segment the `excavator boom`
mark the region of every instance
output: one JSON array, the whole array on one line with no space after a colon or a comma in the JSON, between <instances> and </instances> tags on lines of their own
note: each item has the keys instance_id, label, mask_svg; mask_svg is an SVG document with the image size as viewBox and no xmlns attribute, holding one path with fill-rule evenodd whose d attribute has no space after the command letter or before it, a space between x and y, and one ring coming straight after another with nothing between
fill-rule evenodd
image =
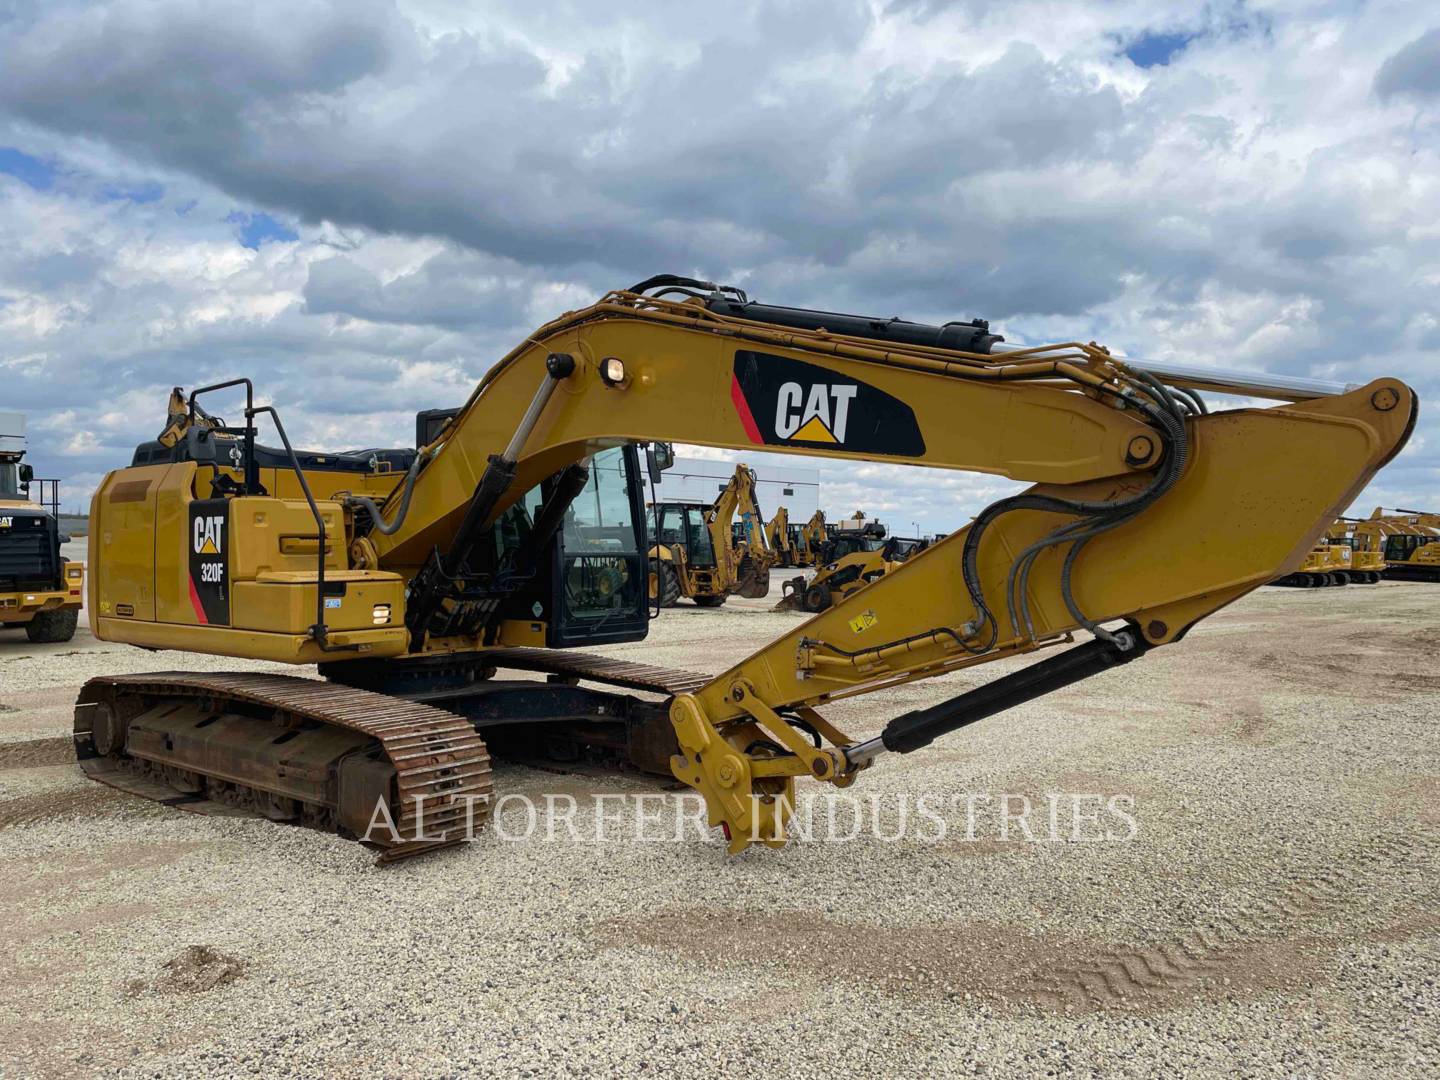
<instances>
[{"instance_id":1,"label":"excavator boom","mask_svg":"<svg viewBox=\"0 0 1440 1080\"><path fill-rule=\"evenodd\" d=\"M1224 413L1091 345L1071 343L990 355L996 337L976 324L895 333L891 323L789 323L730 293L657 279L552 321L497 364L380 506L338 496L315 511L350 542L334 554L336 572L403 584L396 624L364 638L368 665L485 654L512 645L525 626L492 597L510 579L478 555L514 526L548 543L603 451L637 444L671 442L988 473L1033 485L712 679L677 690L669 699L673 774L702 793L735 851L753 842L782 845L796 777L847 785L884 752L910 752L938 735L1178 640L1201 618L1298 565L1331 523L1409 436L1417 401L1405 383L1385 378L1346 393ZM1054 650L1036 663L942 706L893 718L880 736L857 741L820 713L829 702L1037 650ZM318 624L263 655L298 663L328 660L326 626ZM148 633L100 607L99 636L144 641ZM231 635L211 650L257 656L259 646ZM188 633L185 648L206 648L208 631Z\"/></svg>"}]
</instances>

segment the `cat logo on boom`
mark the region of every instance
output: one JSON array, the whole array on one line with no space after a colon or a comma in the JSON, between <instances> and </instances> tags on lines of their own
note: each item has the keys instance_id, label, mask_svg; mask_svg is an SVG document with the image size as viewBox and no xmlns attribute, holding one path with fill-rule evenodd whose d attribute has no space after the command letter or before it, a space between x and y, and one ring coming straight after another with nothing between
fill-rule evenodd
<instances>
[{"instance_id":1,"label":"cat logo on boom","mask_svg":"<svg viewBox=\"0 0 1440 1080\"><path fill-rule=\"evenodd\" d=\"M855 384L835 384L813 383L807 388L796 382L786 382L778 389L775 430L780 439L844 444L848 420L849 408L860 388Z\"/></svg>"},{"instance_id":2,"label":"cat logo on boom","mask_svg":"<svg viewBox=\"0 0 1440 1080\"><path fill-rule=\"evenodd\" d=\"M785 445L909 457L924 457L926 446L913 410L901 400L873 386L821 366L784 356L741 350L735 354L731 391L732 402L748 440L757 445Z\"/></svg>"}]
</instances>

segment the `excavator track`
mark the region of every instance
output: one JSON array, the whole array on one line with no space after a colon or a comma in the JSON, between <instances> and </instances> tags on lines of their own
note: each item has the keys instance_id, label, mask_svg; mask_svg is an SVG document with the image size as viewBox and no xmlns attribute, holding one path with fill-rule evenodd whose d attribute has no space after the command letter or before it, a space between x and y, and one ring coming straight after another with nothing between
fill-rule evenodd
<instances>
[{"instance_id":1,"label":"excavator track","mask_svg":"<svg viewBox=\"0 0 1440 1080\"><path fill-rule=\"evenodd\" d=\"M274 674L177 672L94 678L84 685L75 709L75 750L83 771L98 782L193 813L262 817L360 837L381 849L380 864L459 843L490 818L493 791L489 752L470 721L433 706L327 682ZM379 804L382 799L390 819L386 823Z\"/></svg>"}]
</instances>

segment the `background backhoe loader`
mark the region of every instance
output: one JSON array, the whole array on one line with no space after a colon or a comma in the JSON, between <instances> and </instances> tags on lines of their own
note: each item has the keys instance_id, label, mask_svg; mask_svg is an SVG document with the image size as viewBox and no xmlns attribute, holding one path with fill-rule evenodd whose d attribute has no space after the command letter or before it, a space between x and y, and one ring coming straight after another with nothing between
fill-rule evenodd
<instances>
[{"instance_id":1,"label":"background backhoe loader","mask_svg":"<svg viewBox=\"0 0 1440 1080\"><path fill-rule=\"evenodd\" d=\"M391 860L463 841L487 820L493 796L490 754L580 756L674 776L700 793L733 852L755 843L782 847L797 780L851 786L888 755L915 752L944 735L1177 642L1204 617L1296 567L1341 511L1407 441L1418 405L1410 387L1387 377L1353 389L1271 376L1140 364L1082 344L1011 348L981 320L934 325L760 304L737 289L663 274L540 327L490 369L468 399L417 449L341 455L293 451L279 414L242 379L193 390L158 440L104 479L92 500L90 622L100 640L319 668L320 680L254 671L151 672L91 678L75 706L74 747L90 777L191 813L249 814L366 839ZM613 648L647 635L649 542L638 446L672 442L975 471L1031 484L985 509L970 523L716 675L628 663ZM856 739L825 715L831 702L1030 653L1033 660L927 708L899 713L874 735ZM1274 399L1274 406L1207 412L1195 389ZM223 394L243 407L233 425L203 411ZM259 444L260 423L275 430L279 448Z\"/></svg>"},{"instance_id":2,"label":"background backhoe loader","mask_svg":"<svg viewBox=\"0 0 1440 1080\"><path fill-rule=\"evenodd\" d=\"M788 508L780 506L765 527L765 536L770 549L771 567L791 568L801 565L802 555L799 542L803 526L789 522Z\"/></svg>"},{"instance_id":3,"label":"background backhoe loader","mask_svg":"<svg viewBox=\"0 0 1440 1080\"><path fill-rule=\"evenodd\" d=\"M681 597L690 599L702 607L720 607L728 596L764 597L769 589L770 548L766 540L765 525L756 500L756 477L753 470L740 463L725 488L713 503L659 502L652 508L657 525L657 543L650 548L651 570L651 595L662 607L675 605Z\"/></svg>"},{"instance_id":4,"label":"background backhoe loader","mask_svg":"<svg viewBox=\"0 0 1440 1080\"><path fill-rule=\"evenodd\" d=\"M823 557L827 537L824 511L817 510L808 522L799 526L791 526L793 531L792 546L794 553L793 565L802 568L818 566L824 561Z\"/></svg>"}]
</instances>

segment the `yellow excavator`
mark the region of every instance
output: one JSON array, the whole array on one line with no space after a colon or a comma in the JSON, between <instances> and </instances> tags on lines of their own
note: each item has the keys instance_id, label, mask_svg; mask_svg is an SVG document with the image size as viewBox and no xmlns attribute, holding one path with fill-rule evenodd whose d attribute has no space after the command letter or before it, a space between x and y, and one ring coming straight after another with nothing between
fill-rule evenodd
<instances>
[{"instance_id":1,"label":"yellow excavator","mask_svg":"<svg viewBox=\"0 0 1440 1080\"><path fill-rule=\"evenodd\" d=\"M1350 571L1352 551L1348 545L1337 543L1327 537L1316 543L1297 569L1269 583L1274 586L1309 588L1342 586L1350 584L1354 579Z\"/></svg>"},{"instance_id":2,"label":"yellow excavator","mask_svg":"<svg viewBox=\"0 0 1440 1080\"><path fill-rule=\"evenodd\" d=\"M63 558L61 544L68 539L59 532L59 481L35 477L31 466L22 460L26 451L24 415L0 411L0 629L22 628L33 643L57 643L71 641L77 627L84 586L84 564Z\"/></svg>"},{"instance_id":3,"label":"yellow excavator","mask_svg":"<svg viewBox=\"0 0 1440 1080\"><path fill-rule=\"evenodd\" d=\"M1440 582L1440 514L1415 510L1395 509L1388 512L1382 507L1377 507L1370 518L1355 527L1372 537L1372 543L1380 549L1385 562L1384 577L1388 579L1417 581Z\"/></svg>"},{"instance_id":4,"label":"yellow excavator","mask_svg":"<svg viewBox=\"0 0 1440 1080\"><path fill-rule=\"evenodd\" d=\"M771 560L764 522L756 500L756 476L751 468L739 463L730 481L712 504L663 500L653 506L657 527L657 542L650 547L650 596L662 607L673 606L684 597L701 607L720 607L730 595L764 597L768 591Z\"/></svg>"},{"instance_id":5,"label":"yellow excavator","mask_svg":"<svg viewBox=\"0 0 1440 1080\"><path fill-rule=\"evenodd\" d=\"M1339 517L1327 532L1325 543L1333 547L1343 547L1349 551L1347 572L1351 583L1366 584L1375 584L1379 582L1386 565L1381 545L1374 533L1366 533L1359 528L1361 519Z\"/></svg>"},{"instance_id":6,"label":"yellow excavator","mask_svg":"<svg viewBox=\"0 0 1440 1080\"><path fill-rule=\"evenodd\" d=\"M102 482L92 502L90 619L97 638L145 647L317 667L320 679L224 670L98 676L83 686L74 717L76 755L90 777L187 811L252 814L367 839L386 861L462 841L484 822L493 798L489 753L586 752L675 777L700 793L733 852L755 843L783 846L796 780L849 786L889 754L907 754L970 724L1178 642L1201 619L1294 567L1412 432L1418 399L1404 382L1384 377L1359 387L1122 360L1089 343L1012 347L980 321L939 326L762 304L737 289L664 274L551 321L496 363L429 442L392 460L385 498L363 494L375 481L368 458L294 452L275 406L257 404L248 379L192 390L173 445L147 444ZM717 675L667 670L579 648L643 640L650 615L641 444L678 443L973 471L1031 482L854 596L797 625ZM857 739L824 715L830 702L1033 652L1038 659L935 705L895 715L875 734ZM1270 397L1280 405L1209 412L1196 390ZM234 426L202 411L220 392L244 396ZM257 442L262 420L276 430L278 449Z\"/></svg>"}]
</instances>

